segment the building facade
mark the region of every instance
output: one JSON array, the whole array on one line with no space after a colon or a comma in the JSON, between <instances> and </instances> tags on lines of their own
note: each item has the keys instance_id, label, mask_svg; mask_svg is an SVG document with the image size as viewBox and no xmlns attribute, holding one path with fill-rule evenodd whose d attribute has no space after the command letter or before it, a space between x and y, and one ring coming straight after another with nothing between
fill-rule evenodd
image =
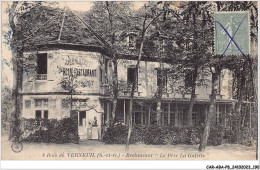
<instances>
[{"instance_id":1,"label":"building facade","mask_svg":"<svg viewBox=\"0 0 260 170\"><path fill-rule=\"evenodd\" d=\"M79 134L81 139L101 139L103 127L111 122L112 116L112 98L111 94L112 88L111 84L113 73L113 62L106 56L98 52L91 52L90 50L78 49L73 46L67 45L66 48L60 44L58 47L34 51L26 51L23 56L36 67L23 71L23 85L22 94L23 102L22 117L27 118L33 118L60 119L70 117L73 110L76 114L78 119L78 124ZM160 81L160 65L158 61L153 61L146 58L140 64L137 77L137 86L134 97L134 111L132 119L134 126L149 126L157 124L156 110L157 104L155 97L159 83L163 83L162 110L160 122L162 126L185 126L190 98L190 93L184 90L185 86L185 74L182 79L174 80L166 70L164 82ZM129 86L134 80L136 60L132 59L123 58L118 60L119 96L116 111L116 121L127 125L129 113L130 90ZM232 99L231 90L231 77L228 70L224 70L219 81L219 92L217 96L217 101L216 114L212 118L212 124L222 123L225 124L225 116L231 110L231 105L236 101ZM204 123L204 118L208 111L211 91L210 82L209 81L206 85L196 86L196 97L192 117L193 125L200 125ZM168 63L163 63L164 70L168 69L172 66Z\"/></svg>"},{"instance_id":2,"label":"building facade","mask_svg":"<svg viewBox=\"0 0 260 170\"><path fill-rule=\"evenodd\" d=\"M113 98L112 87L112 80L114 75L113 64L112 60L106 50L104 41L79 17L72 13L64 11L64 15L59 17L60 23L56 25L52 23L42 23L47 28L53 28L54 31L50 34L43 28L34 32L25 44L26 49L24 53L25 63L23 64L30 66L24 69L22 76L23 80L21 93L22 97L22 117L35 119L39 118L52 119L59 119L70 117L74 114L77 116L79 134L81 139L101 139L105 126L111 123L112 115L112 102ZM132 121L134 126L147 126L158 125L158 119L160 126L174 126L178 127L185 126L187 121L187 115L191 94L189 91L189 86L185 82L191 78L187 73L182 75L177 80L170 71L174 63L165 62L160 63L154 56L144 56L137 71L138 75L134 76L137 59L130 53L136 50L137 33L133 32L127 32L117 33L118 41L116 41L117 45L127 50L121 52L129 52L129 54L119 55L117 70L118 74L119 94L116 110L115 121L126 125L129 119L130 86L134 81L137 85L135 91ZM219 82L219 89L216 98L216 115L212 115L212 124L215 125L219 123L226 125L226 116L231 110L231 106L236 102L232 97L232 76L228 70L223 70ZM203 83L197 83L195 95L196 94L192 117L193 125L200 125L204 123L204 119L208 112L209 108L211 89L210 76L201 78L208 80ZM157 101L156 97L159 85L162 85L161 114L159 120L156 112L157 108ZM162 42L162 46L165 46L165 35L159 38Z\"/></svg>"}]
</instances>

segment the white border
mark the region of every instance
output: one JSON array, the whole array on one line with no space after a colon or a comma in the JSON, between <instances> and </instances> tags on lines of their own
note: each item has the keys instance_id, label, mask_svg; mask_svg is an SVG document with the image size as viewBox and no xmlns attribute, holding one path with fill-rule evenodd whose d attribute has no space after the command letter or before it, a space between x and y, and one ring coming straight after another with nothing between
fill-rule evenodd
<instances>
[{"instance_id":1,"label":"white border","mask_svg":"<svg viewBox=\"0 0 260 170\"><path fill-rule=\"evenodd\" d=\"M185 161L130 161L132 160L126 161L1 161L1 169L46 169L95 169L206 169L207 165L245 165L259 165L259 156L257 161L252 161ZM258 86L259 84L260 74L258 74ZM260 116L258 116L258 122L260 122ZM258 59L258 66L260 66L260 62ZM258 43L258 55L259 53L259 45ZM258 154L260 150L258 146ZM258 9L258 16L259 14L259 7ZM258 90L258 97L260 93ZM258 111L260 108L258 104ZM2 36L2 30L1 32L1 38ZM260 23L257 27L259 28ZM258 128L259 130L259 123ZM259 139L258 144L259 146ZM64 1L70 1L66 0ZM79 0L77 1L83 1ZM132 1L138 1L134 0ZM1 6L2 9L2 3ZM1 51L1 45L0 48ZM1 78L1 73L0 76ZM1 144L1 139L0 142Z\"/></svg>"},{"instance_id":2,"label":"white border","mask_svg":"<svg viewBox=\"0 0 260 170\"><path fill-rule=\"evenodd\" d=\"M70 169L107 169L150 169L148 170L157 169L192 169L190 168L197 169L206 169L206 165L213 165L215 166L220 165L224 165L222 166L228 165L232 168L232 165L259 165L259 161L132 161L127 161L2 161L1 167L4 169L28 169L26 170L33 169Z\"/></svg>"}]
</instances>

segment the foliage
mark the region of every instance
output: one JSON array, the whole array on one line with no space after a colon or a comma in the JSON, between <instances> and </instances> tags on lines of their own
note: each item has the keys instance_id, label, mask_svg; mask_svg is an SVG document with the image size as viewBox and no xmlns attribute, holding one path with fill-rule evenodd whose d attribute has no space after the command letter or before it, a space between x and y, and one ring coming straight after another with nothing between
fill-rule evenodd
<instances>
[{"instance_id":1,"label":"foliage","mask_svg":"<svg viewBox=\"0 0 260 170\"><path fill-rule=\"evenodd\" d=\"M165 144L174 145L179 144L196 145L200 143L200 140L203 129L201 126L193 127L165 127L151 126L149 127L134 127L131 134L130 143L135 144L159 145L167 145ZM108 128L104 135L103 140L105 143L114 144L125 144L127 135L128 126L120 124L115 125L115 126ZM208 141L208 145L220 145L222 141L221 136L221 127L211 127L211 131L210 136Z\"/></svg>"},{"instance_id":2,"label":"foliage","mask_svg":"<svg viewBox=\"0 0 260 170\"><path fill-rule=\"evenodd\" d=\"M112 126L108 128L103 137L103 141L106 143L111 144L124 144L126 142L127 134L128 127L121 124L117 124L117 125Z\"/></svg>"},{"instance_id":3,"label":"foliage","mask_svg":"<svg viewBox=\"0 0 260 170\"><path fill-rule=\"evenodd\" d=\"M1 132L2 134L6 134L8 132L11 119L11 114L13 110L13 106L12 93L10 87L9 87L2 82L1 97Z\"/></svg>"},{"instance_id":4,"label":"foliage","mask_svg":"<svg viewBox=\"0 0 260 170\"><path fill-rule=\"evenodd\" d=\"M65 118L60 120L52 119L41 119L37 120L33 119L22 119L22 128L24 141L33 142L55 143L79 143L78 128L77 122L74 119L70 118Z\"/></svg>"}]
</instances>

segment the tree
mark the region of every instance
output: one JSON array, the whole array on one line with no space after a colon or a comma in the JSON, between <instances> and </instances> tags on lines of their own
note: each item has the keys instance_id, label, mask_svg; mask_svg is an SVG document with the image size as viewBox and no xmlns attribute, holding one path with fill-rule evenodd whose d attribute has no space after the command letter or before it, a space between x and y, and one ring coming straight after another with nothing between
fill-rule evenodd
<instances>
[{"instance_id":1,"label":"tree","mask_svg":"<svg viewBox=\"0 0 260 170\"><path fill-rule=\"evenodd\" d=\"M132 10L130 8L131 2L111 2L105 1L107 2L95 2L93 7L91 11L87 15L87 19L90 24L99 35L102 35L102 37L107 43L106 47L109 51L109 56L113 64L113 72L111 86L112 86L112 90L110 94L113 102L112 111L112 120L110 121L110 125L114 125L116 116L116 110L119 91L120 89L118 81L118 68L117 70L118 63L118 59L121 52L127 52L127 49L120 44L121 42L119 33L125 32L129 32L133 26L131 24L131 15Z\"/></svg>"},{"instance_id":2,"label":"tree","mask_svg":"<svg viewBox=\"0 0 260 170\"><path fill-rule=\"evenodd\" d=\"M9 138L14 136L18 137L20 132L19 131L19 119L21 112L21 96L20 94L22 89L23 61L24 60L23 56L23 52L25 48L25 42L33 33L31 27L40 25L36 24L34 26L34 22L23 22L28 11L35 10L35 14L39 13L43 4L47 5L51 3L39 2L12 2L8 11L9 15L10 37L10 45L12 52L13 75L13 97L15 108L12 118L14 119L10 129ZM44 20L45 16L33 15L38 17ZM36 21L35 19L31 21Z\"/></svg>"},{"instance_id":3,"label":"tree","mask_svg":"<svg viewBox=\"0 0 260 170\"><path fill-rule=\"evenodd\" d=\"M142 58L144 43L147 32L149 32L150 27L152 23L156 22L159 17L166 11L166 3L162 5L162 7L158 9L159 8L157 8L160 3L154 3L150 2L147 6L146 3L144 7L140 9L139 13L137 14L138 18L138 20L141 20L142 22L139 37L140 38L139 41L140 44L138 50L138 59L135 68L134 80L138 79L137 78L138 71L140 62ZM131 135L132 127L133 104L135 88L137 84L135 80L131 85L130 100L129 108L128 131L127 139L126 144L126 150L129 150L129 143Z\"/></svg>"},{"instance_id":4,"label":"tree","mask_svg":"<svg viewBox=\"0 0 260 170\"><path fill-rule=\"evenodd\" d=\"M221 70L221 67L218 62L218 58L214 58L215 60L209 64L211 75L211 90L210 101L209 112L206 114L205 119L205 125L201 139L199 149L199 151L204 151L208 141L208 139L210 132L210 128L211 118L216 112L216 93L218 90L218 82ZM218 55L217 57L219 57Z\"/></svg>"},{"instance_id":5,"label":"tree","mask_svg":"<svg viewBox=\"0 0 260 170\"><path fill-rule=\"evenodd\" d=\"M212 110L215 106L214 96L215 97L214 91L215 82L219 77L222 69L226 68L234 71L238 73L239 77L237 77L239 83L238 88L238 101L235 109L236 115L239 115L239 120L241 117L241 110L243 99L245 93L244 89L246 80L246 69L248 66L248 61L249 63L253 60L247 56L226 56L220 55L222 56L216 56L210 57L209 64L210 69L211 67L212 80L212 92L210 101L210 109L208 114L205 120L205 126L199 149L201 151L205 150L205 149L210 131L210 119L211 115L216 114ZM250 23L252 27L250 34L254 40L257 33L256 29L257 17L257 12L255 11L256 7L254 3L248 2L216 2L216 9L214 10L221 11L228 11L247 10L251 11L250 17L251 19ZM211 30L213 30L213 22L212 24L213 18L211 13ZM240 125L237 124L238 130ZM211 12L215 12L212 9ZM241 120L237 121L241 123ZM253 80L256 78L254 76ZM212 70L215 70L214 73Z\"/></svg>"},{"instance_id":6,"label":"tree","mask_svg":"<svg viewBox=\"0 0 260 170\"><path fill-rule=\"evenodd\" d=\"M211 51L211 46L208 45L211 43L211 38L214 35L210 35L211 27L209 10L212 6L211 3L205 2L189 2L180 6L183 12L181 14L182 17L180 21L183 24L182 29L179 29L179 34L182 34L184 36L181 36L182 40L180 40L183 49L183 53L185 57L181 59L184 67L184 74L186 78L185 81L185 90L191 94L191 96L189 105L189 109L187 115L187 121L185 125L192 126L192 113L196 95L195 93L197 85L199 80L199 73L205 71L203 66L207 61L207 56Z\"/></svg>"}]
</instances>

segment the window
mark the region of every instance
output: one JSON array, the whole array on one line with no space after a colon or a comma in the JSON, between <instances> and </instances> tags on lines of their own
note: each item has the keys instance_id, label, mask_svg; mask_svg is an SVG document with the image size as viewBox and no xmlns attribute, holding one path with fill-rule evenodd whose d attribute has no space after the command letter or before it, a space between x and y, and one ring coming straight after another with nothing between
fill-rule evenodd
<instances>
[{"instance_id":1,"label":"window","mask_svg":"<svg viewBox=\"0 0 260 170\"><path fill-rule=\"evenodd\" d=\"M141 115L143 115L139 112L135 112L134 115L135 113L134 117L135 119L134 123L135 121L135 125L139 125L139 127L142 123L141 124L142 119Z\"/></svg>"},{"instance_id":2,"label":"window","mask_svg":"<svg viewBox=\"0 0 260 170\"><path fill-rule=\"evenodd\" d=\"M69 100L65 99L62 99L62 107L69 107L70 106L69 103L70 103Z\"/></svg>"},{"instance_id":3,"label":"window","mask_svg":"<svg viewBox=\"0 0 260 170\"><path fill-rule=\"evenodd\" d=\"M165 51L165 50L167 43L166 45L166 41L167 40L163 39L160 45L161 51L163 54Z\"/></svg>"},{"instance_id":4,"label":"window","mask_svg":"<svg viewBox=\"0 0 260 170\"><path fill-rule=\"evenodd\" d=\"M159 70L158 68L157 73L157 85L158 87L162 86L163 90L166 90L167 84L167 70ZM162 74L164 76L161 76L161 72Z\"/></svg>"},{"instance_id":5,"label":"window","mask_svg":"<svg viewBox=\"0 0 260 170\"><path fill-rule=\"evenodd\" d=\"M42 100L36 99L35 100L35 107L41 107L42 105Z\"/></svg>"},{"instance_id":6,"label":"window","mask_svg":"<svg viewBox=\"0 0 260 170\"><path fill-rule=\"evenodd\" d=\"M41 110L36 110L35 115L36 120L37 119L40 119L41 117Z\"/></svg>"},{"instance_id":7,"label":"window","mask_svg":"<svg viewBox=\"0 0 260 170\"><path fill-rule=\"evenodd\" d=\"M145 115L146 115L144 111L136 111L138 112L134 112L132 117L132 121L135 126L141 126L145 124Z\"/></svg>"},{"instance_id":8,"label":"window","mask_svg":"<svg viewBox=\"0 0 260 170\"><path fill-rule=\"evenodd\" d=\"M39 80L47 80L47 53L43 53L41 54L37 54L37 65L36 70L37 74L36 79Z\"/></svg>"},{"instance_id":9,"label":"window","mask_svg":"<svg viewBox=\"0 0 260 170\"><path fill-rule=\"evenodd\" d=\"M44 107L48 107L48 99L43 99L42 102L43 100L43 105Z\"/></svg>"},{"instance_id":10,"label":"window","mask_svg":"<svg viewBox=\"0 0 260 170\"><path fill-rule=\"evenodd\" d=\"M170 125L175 125L175 113L174 112L170 112Z\"/></svg>"},{"instance_id":11,"label":"window","mask_svg":"<svg viewBox=\"0 0 260 170\"><path fill-rule=\"evenodd\" d=\"M129 48L135 48L135 36L132 34L130 34L129 37Z\"/></svg>"},{"instance_id":12,"label":"window","mask_svg":"<svg viewBox=\"0 0 260 170\"><path fill-rule=\"evenodd\" d=\"M200 113L193 113L192 116L192 124L196 126L201 124L203 121L202 117Z\"/></svg>"},{"instance_id":13,"label":"window","mask_svg":"<svg viewBox=\"0 0 260 170\"><path fill-rule=\"evenodd\" d=\"M50 107L56 107L56 99L50 99Z\"/></svg>"},{"instance_id":14,"label":"window","mask_svg":"<svg viewBox=\"0 0 260 170\"><path fill-rule=\"evenodd\" d=\"M31 108L31 100L26 100L25 103L25 108Z\"/></svg>"},{"instance_id":15,"label":"window","mask_svg":"<svg viewBox=\"0 0 260 170\"><path fill-rule=\"evenodd\" d=\"M137 86L138 83L138 75L136 75L136 68L135 67L131 67L127 69L127 83L130 84L136 83Z\"/></svg>"},{"instance_id":16,"label":"window","mask_svg":"<svg viewBox=\"0 0 260 170\"><path fill-rule=\"evenodd\" d=\"M177 110L175 109L177 109L176 104L177 103L172 103L170 106L170 125L175 125L175 115Z\"/></svg>"},{"instance_id":17,"label":"window","mask_svg":"<svg viewBox=\"0 0 260 170\"><path fill-rule=\"evenodd\" d=\"M44 110L44 119L48 119L48 110Z\"/></svg>"},{"instance_id":18,"label":"window","mask_svg":"<svg viewBox=\"0 0 260 170\"><path fill-rule=\"evenodd\" d=\"M186 92L189 92L190 94L191 91L193 79L193 74L192 70L187 70L185 74L185 80L184 80Z\"/></svg>"},{"instance_id":19,"label":"window","mask_svg":"<svg viewBox=\"0 0 260 170\"><path fill-rule=\"evenodd\" d=\"M48 110L36 110L35 113L35 118L38 119L45 118L43 119L48 119ZM43 114L42 115L42 113L43 113ZM42 116L43 116L43 117L42 118Z\"/></svg>"},{"instance_id":20,"label":"window","mask_svg":"<svg viewBox=\"0 0 260 170\"><path fill-rule=\"evenodd\" d=\"M168 103L162 103L161 107L162 113L162 117L163 125L168 125Z\"/></svg>"},{"instance_id":21,"label":"window","mask_svg":"<svg viewBox=\"0 0 260 170\"><path fill-rule=\"evenodd\" d=\"M163 121L164 121L163 125L166 125L164 126L168 125L168 112L163 112Z\"/></svg>"},{"instance_id":22,"label":"window","mask_svg":"<svg viewBox=\"0 0 260 170\"><path fill-rule=\"evenodd\" d=\"M44 107L48 107L48 99L35 99L35 107L39 108Z\"/></svg>"}]
</instances>

